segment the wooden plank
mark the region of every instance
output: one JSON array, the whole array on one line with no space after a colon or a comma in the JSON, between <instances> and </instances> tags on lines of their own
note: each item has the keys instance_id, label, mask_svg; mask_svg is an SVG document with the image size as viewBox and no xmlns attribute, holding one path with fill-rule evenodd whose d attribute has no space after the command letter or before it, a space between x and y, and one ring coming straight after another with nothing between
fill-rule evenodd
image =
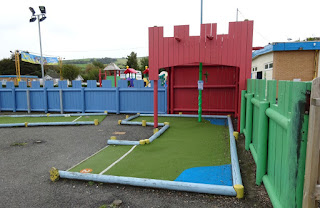
<instances>
[{"instance_id":1,"label":"wooden plank","mask_svg":"<svg viewBox=\"0 0 320 208\"><path fill-rule=\"evenodd\" d=\"M182 28L182 36L183 40L182 45L184 53L183 54L183 64L187 64L191 63L190 60L190 42L189 29L189 25L184 25Z\"/></svg>"},{"instance_id":2,"label":"wooden plank","mask_svg":"<svg viewBox=\"0 0 320 208\"><path fill-rule=\"evenodd\" d=\"M320 136L320 106L310 105L309 120L308 135L307 150L305 172L304 190L303 197L303 207L308 208L316 207L316 200L320 200L319 195L320 197L319 190L319 185L317 185L317 181L319 177L319 148L320 144L319 140ZM320 98L320 79L319 77L313 80L311 93L311 101L316 98ZM318 168L314 168L317 166L318 164Z\"/></svg>"},{"instance_id":3,"label":"wooden plank","mask_svg":"<svg viewBox=\"0 0 320 208\"><path fill-rule=\"evenodd\" d=\"M206 50L205 51L206 41L206 26L207 25L203 24L201 26L200 34L200 38L199 43L200 41L199 54L199 62L205 62Z\"/></svg>"},{"instance_id":4,"label":"wooden plank","mask_svg":"<svg viewBox=\"0 0 320 208\"><path fill-rule=\"evenodd\" d=\"M179 33L180 29L179 26L174 26L174 39L173 43L174 53L173 66L174 66L178 65L179 61L179 47L180 41L179 43L179 38L182 38L178 36L180 35Z\"/></svg>"},{"instance_id":5,"label":"wooden plank","mask_svg":"<svg viewBox=\"0 0 320 208\"><path fill-rule=\"evenodd\" d=\"M153 27L149 27L149 70L150 68L149 74L149 78L152 79L153 77L153 72L152 72L155 67L154 62L154 48L153 44L154 38L154 29Z\"/></svg>"},{"instance_id":6,"label":"wooden plank","mask_svg":"<svg viewBox=\"0 0 320 208\"><path fill-rule=\"evenodd\" d=\"M158 61L158 69L163 68L165 67L164 62L164 44L163 31L163 27L158 27L158 41L159 39L158 44L159 44L158 47L159 54Z\"/></svg>"},{"instance_id":7,"label":"wooden plank","mask_svg":"<svg viewBox=\"0 0 320 208\"><path fill-rule=\"evenodd\" d=\"M174 40L175 42L174 37L170 37L169 39L168 37L168 42L169 58L169 66L174 66Z\"/></svg>"},{"instance_id":8,"label":"wooden plank","mask_svg":"<svg viewBox=\"0 0 320 208\"><path fill-rule=\"evenodd\" d=\"M169 65L169 38L164 38L164 45L163 58L164 56L163 61L163 67L168 67Z\"/></svg>"}]
</instances>

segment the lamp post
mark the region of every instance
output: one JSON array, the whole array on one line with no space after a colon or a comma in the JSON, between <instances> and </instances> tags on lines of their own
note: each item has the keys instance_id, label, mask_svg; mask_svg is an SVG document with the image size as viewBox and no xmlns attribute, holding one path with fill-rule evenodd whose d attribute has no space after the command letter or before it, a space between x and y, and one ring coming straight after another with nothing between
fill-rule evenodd
<instances>
[{"instance_id":1,"label":"lamp post","mask_svg":"<svg viewBox=\"0 0 320 208\"><path fill-rule=\"evenodd\" d=\"M39 35L40 49L40 53L41 57L40 61L41 67L42 77L43 83L44 85L44 68L43 61L42 48L41 37L40 22L41 22L46 19L45 13L46 15L46 10L44 6L39 6L39 7L41 14L35 14L35 10L31 7L29 7L30 12L31 10L32 15L29 21L32 22L36 21L38 18L38 25Z\"/></svg>"}]
</instances>

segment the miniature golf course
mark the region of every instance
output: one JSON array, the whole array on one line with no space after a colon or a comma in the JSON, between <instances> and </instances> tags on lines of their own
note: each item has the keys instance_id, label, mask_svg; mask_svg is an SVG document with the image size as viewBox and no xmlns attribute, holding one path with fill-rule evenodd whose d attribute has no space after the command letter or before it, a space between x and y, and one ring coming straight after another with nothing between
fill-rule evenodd
<instances>
[{"instance_id":1,"label":"miniature golf course","mask_svg":"<svg viewBox=\"0 0 320 208\"><path fill-rule=\"evenodd\" d=\"M200 183L232 186L231 160L230 153L230 144L228 126L218 122L218 125L214 125L209 121L204 119L200 124L195 118L159 117L159 122L170 122L170 128L163 133L160 137L150 144L134 146L123 146L109 145L92 156L69 170L71 172L80 172L87 169L92 174L98 174L142 178ZM138 121L147 120L147 122L153 122L153 117L138 117L133 121Z\"/></svg>"}]
</instances>

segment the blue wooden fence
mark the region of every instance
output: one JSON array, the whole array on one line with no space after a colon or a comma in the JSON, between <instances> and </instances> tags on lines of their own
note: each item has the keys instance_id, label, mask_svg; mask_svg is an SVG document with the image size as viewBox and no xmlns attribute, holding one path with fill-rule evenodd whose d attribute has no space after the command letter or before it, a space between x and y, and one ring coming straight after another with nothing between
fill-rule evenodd
<instances>
[{"instance_id":1,"label":"blue wooden fence","mask_svg":"<svg viewBox=\"0 0 320 208\"><path fill-rule=\"evenodd\" d=\"M56 112L83 112L102 112L107 111L113 113L153 113L153 87L144 87L144 82L141 80L134 80L134 87L128 87L126 80L118 80L118 87L111 87L112 84L110 80L102 80L102 87L97 87L96 80L88 80L87 87L82 87L81 81L72 81L72 87L67 87L67 81L59 81L58 86L54 88L53 81L45 81L45 87L40 87L40 83L37 81L32 81L32 87L28 89L26 82L20 82L18 87L15 87L13 82L6 82L6 88L3 88L0 84L0 111L25 111L32 112L30 111ZM158 96L158 113L167 113L167 87L162 87L159 83Z\"/></svg>"}]
</instances>

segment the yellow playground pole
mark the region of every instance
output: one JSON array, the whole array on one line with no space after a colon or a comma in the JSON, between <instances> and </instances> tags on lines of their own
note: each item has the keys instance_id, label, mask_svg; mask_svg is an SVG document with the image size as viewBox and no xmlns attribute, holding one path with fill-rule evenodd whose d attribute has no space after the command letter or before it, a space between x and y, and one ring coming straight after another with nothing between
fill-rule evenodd
<instances>
[{"instance_id":1,"label":"yellow playground pole","mask_svg":"<svg viewBox=\"0 0 320 208\"><path fill-rule=\"evenodd\" d=\"M20 69L20 58L19 54L20 55L18 50L16 50L15 53L15 61L16 73L16 77L17 83L15 84L19 84L20 80L21 82Z\"/></svg>"}]
</instances>

